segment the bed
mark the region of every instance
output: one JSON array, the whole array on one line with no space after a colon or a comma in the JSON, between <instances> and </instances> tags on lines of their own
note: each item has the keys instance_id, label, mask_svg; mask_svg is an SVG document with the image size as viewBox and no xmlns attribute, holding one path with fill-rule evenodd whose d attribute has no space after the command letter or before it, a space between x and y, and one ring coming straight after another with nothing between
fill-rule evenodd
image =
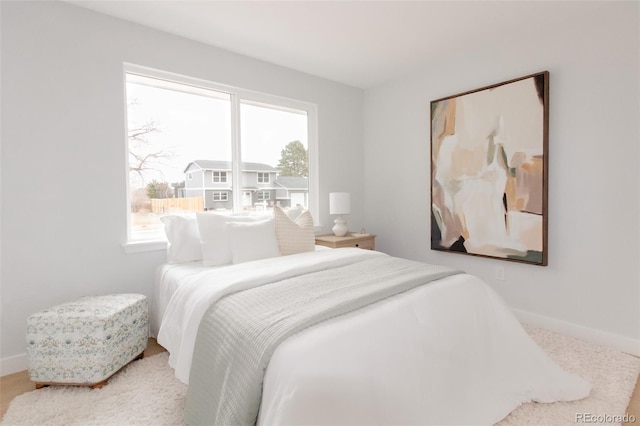
<instances>
[{"instance_id":1,"label":"bed","mask_svg":"<svg viewBox=\"0 0 640 426\"><path fill-rule=\"evenodd\" d=\"M219 265L200 260L166 264L158 270L152 310L152 331L157 328L158 341L170 353L169 362L179 380L189 385L185 416L190 424L494 424L524 402L570 401L586 397L591 387L584 380L561 370L534 343L495 292L477 277L443 267L395 258L379 252L350 248L321 250L307 243L305 251L276 256L252 255L246 260ZM273 305L264 310L281 316L275 320L262 318L261 304L278 303L293 289L301 289L302 297L332 284L331 294L360 280L364 292L378 285L386 289L387 282L396 282L400 290L354 305L349 301L341 311L330 311L340 303L329 302L329 313L308 322L289 321L312 310L306 306L293 315L289 310L309 301L290 298L288 307ZM267 344L254 360L252 342L277 333L276 342ZM239 226L251 236L258 235L252 221ZM233 258L233 241L242 241L240 234L228 234L228 241ZM281 333L281 324L292 322L291 331ZM258 329L253 321L266 321L266 327ZM435 275L423 283L422 272ZM277 223L257 225L271 230ZM405 272L414 278L400 278ZM227 232L236 224L223 227Z\"/></svg>"}]
</instances>

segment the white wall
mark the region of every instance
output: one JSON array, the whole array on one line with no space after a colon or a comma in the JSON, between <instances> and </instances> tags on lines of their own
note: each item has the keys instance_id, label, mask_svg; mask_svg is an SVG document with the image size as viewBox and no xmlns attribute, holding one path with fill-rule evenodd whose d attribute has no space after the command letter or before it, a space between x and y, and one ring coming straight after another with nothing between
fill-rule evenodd
<instances>
[{"instance_id":1,"label":"white wall","mask_svg":"<svg viewBox=\"0 0 640 426\"><path fill-rule=\"evenodd\" d=\"M353 195L350 222L356 227L361 226L363 198L363 128L362 91L160 32L60 2L2 2L1 25L1 121L1 335L2 374L25 368L25 322L29 315L46 307L85 295L118 292L139 292L150 296L155 267L165 260L164 251L125 254L121 246L126 240L126 195L123 61L317 104L319 117L320 201L320 221L329 232L328 193L332 191L350 191Z\"/></svg>"},{"instance_id":2,"label":"white wall","mask_svg":"<svg viewBox=\"0 0 640 426\"><path fill-rule=\"evenodd\" d=\"M155 267L164 261L164 252L125 254L121 246L126 237L123 61L319 104L320 221L329 231L328 191L352 192L351 229L365 227L378 235L376 247L391 254L455 266L484 278L525 318L573 331L638 348L640 288L640 180L639 119L640 114L638 6L635 2L571 3L577 10L568 18L555 12L556 3L544 2L550 21L540 22L535 33L508 34L490 43L474 44L434 59L430 66L403 79L365 92L361 91L58 2L0 2L1 19L0 316L0 374L24 368L24 323L31 312L84 295L134 291L150 295ZM542 267L429 251L429 100L547 69L551 74L549 230L549 267ZM506 282L494 279L496 266L506 268Z\"/></svg>"},{"instance_id":3,"label":"white wall","mask_svg":"<svg viewBox=\"0 0 640 426\"><path fill-rule=\"evenodd\" d=\"M536 22L536 32L509 33L487 40L470 40L467 46L442 57L435 57L429 66L400 80L365 92L365 224L378 234L376 248L395 255L454 266L484 278L525 319L640 353L639 201L640 197L639 158L640 77L639 6L636 2L564 3L545 2L540 6L548 9L549 22ZM430 250L430 187L429 101L544 70L550 70L549 229L549 267L542 267ZM495 280L495 270L499 265L506 269L506 281Z\"/></svg>"}]
</instances>

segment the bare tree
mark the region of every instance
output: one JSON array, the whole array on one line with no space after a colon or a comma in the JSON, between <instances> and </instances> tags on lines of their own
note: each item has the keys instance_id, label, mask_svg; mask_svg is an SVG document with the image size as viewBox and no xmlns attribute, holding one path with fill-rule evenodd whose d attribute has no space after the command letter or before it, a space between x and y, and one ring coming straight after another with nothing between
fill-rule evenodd
<instances>
[{"instance_id":1,"label":"bare tree","mask_svg":"<svg viewBox=\"0 0 640 426\"><path fill-rule=\"evenodd\" d=\"M145 174L151 172L157 173L163 177L162 168L165 164L165 160L173 159L174 153L165 149L154 149L153 144L148 138L155 133L159 133L160 129L155 121L151 120L141 125L136 125L130 121L128 130L129 152L129 169L130 173L135 173L139 178L142 186L144 186L145 178ZM137 104L135 100L129 103L130 108Z\"/></svg>"}]
</instances>

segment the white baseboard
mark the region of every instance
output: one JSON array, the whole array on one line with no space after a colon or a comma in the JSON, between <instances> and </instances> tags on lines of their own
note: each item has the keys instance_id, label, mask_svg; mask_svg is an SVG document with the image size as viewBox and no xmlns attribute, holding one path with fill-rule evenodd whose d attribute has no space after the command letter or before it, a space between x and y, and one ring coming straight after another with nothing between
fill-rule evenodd
<instances>
[{"instance_id":1,"label":"white baseboard","mask_svg":"<svg viewBox=\"0 0 640 426\"><path fill-rule=\"evenodd\" d=\"M516 309L511 310L521 322L527 323L544 329L604 346L605 346L640 357L640 340L618 335L560 320Z\"/></svg>"},{"instance_id":2,"label":"white baseboard","mask_svg":"<svg viewBox=\"0 0 640 426\"><path fill-rule=\"evenodd\" d=\"M0 376L4 376L22 371L27 370L28 366L26 353L6 358L0 360Z\"/></svg>"}]
</instances>

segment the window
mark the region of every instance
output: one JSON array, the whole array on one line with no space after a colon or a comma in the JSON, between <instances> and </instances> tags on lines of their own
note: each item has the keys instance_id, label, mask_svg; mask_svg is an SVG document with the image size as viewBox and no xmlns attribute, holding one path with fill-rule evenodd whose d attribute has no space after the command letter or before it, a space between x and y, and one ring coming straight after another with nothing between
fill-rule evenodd
<instances>
[{"instance_id":1,"label":"window","mask_svg":"<svg viewBox=\"0 0 640 426\"><path fill-rule=\"evenodd\" d=\"M228 201L228 193L226 192L214 191L213 194L213 201Z\"/></svg>"},{"instance_id":2,"label":"window","mask_svg":"<svg viewBox=\"0 0 640 426\"><path fill-rule=\"evenodd\" d=\"M288 186L303 187L307 195L304 207L317 217L316 145L317 113L314 105L132 65L125 65L127 121L128 178L128 242L166 240L161 219L163 215L216 209L219 214L251 213L258 208L246 199L255 189L255 172L259 183L269 183L283 190L257 192L257 200L271 202L268 208L278 204L285 209L289 207ZM208 192L225 182L231 190Z\"/></svg>"},{"instance_id":3,"label":"window","mask_svg":"<svg viewBox=\"0 0 640 426\"><path fill-rule=\"evenodd\" d=\"M213 182L216 183L223 183L227 182L227 172L215 171L213 173Z\"/></svg>"}]
</instances>

